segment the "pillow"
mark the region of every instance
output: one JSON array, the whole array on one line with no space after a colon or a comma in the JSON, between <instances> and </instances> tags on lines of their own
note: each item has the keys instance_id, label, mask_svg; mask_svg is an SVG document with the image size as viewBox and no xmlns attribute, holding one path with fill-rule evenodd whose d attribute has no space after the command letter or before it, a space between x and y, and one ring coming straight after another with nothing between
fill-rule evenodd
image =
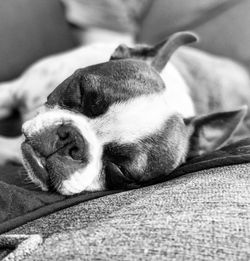
<instances>
[{"instance_id":1,"label":"pillow","mask_svg":"<svg viewBox=\"0 0 250 261\"><path fill-rule=\"evenodd\" d=\"M17 0L6 0L4 1L0 1L0 37L1 41L0 46L0 59L1 63L0 70L0 81L4 81L12 79L18 76L28 66L40 58L47 55L63 51L73 47L74 43L71 33L64 17L63 7L59 0Z\"/></svg>"}]
</instances>

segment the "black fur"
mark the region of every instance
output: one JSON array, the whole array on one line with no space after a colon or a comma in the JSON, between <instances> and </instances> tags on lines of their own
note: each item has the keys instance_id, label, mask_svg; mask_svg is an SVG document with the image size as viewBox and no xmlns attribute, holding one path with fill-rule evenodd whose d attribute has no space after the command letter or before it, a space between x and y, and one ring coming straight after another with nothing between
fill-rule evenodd
<instances>
[{"instance_id":1,"label":"black fur","mask_svg":"<svg viewBox=\"0 0 250 261\"><path fill-rule=\"evenodd\" d=\"M50 188L54 188L64 179L69 178L72 173L81 167L85 167L89 162L90 157L89 154L89 144L76 129L69 125L63 125L52 128L48 128L36 135L31 137L26 137L26 141L22 145L22 150L27 161L29 162L38 177ZM34 154L42 160L43 168L36 162ZM49 175L45 175L46 171Z\"/></svg>"},{"instance_id":2,"label":"black fur","mask_svg":"<svg viewBox=\"0 0 250 261\"><path fill-rule=\"evenodd\" d=\"M95 118L105 113L112 104L126 101L134 97L164 91L165 86L159 74L151 67L144 62L129 59L127 60L121 60L111 61L77 70L77 71L57 87L47 98L47 105L52 106L59 105L60 107L79 112L90 118Z\"/></svg>"},{"instance_id":3,"label":"black fur","mask_svg":"<svg viewBox=\"0 0 250 261\"><path fill-rule=\"evenodd\" d=\"M151 180L162 176L166 176L174 170L177 166L181 164L186 154L188 147L187 138L184 137L188 135L186 131L185 124L181 117L176 115L169 118L158 132L146 137L142 137L137 143L124 144L110 143L104 147L103 159L104 169L106 180L106 187L110 189L118 189L122 188L127 189L138 187Z\"/></svg>"}]
</instances>

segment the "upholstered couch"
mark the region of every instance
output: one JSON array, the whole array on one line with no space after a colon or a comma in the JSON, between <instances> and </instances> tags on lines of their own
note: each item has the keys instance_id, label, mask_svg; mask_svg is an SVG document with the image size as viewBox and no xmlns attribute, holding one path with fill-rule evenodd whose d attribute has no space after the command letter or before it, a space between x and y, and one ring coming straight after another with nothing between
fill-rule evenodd
<instances>
[{"instance_id":1,"label":"upholstered couch","mask_svg":"<svg viewBox=\"0 0 250 261\"><path fill-rule=\"evenodd\" d=\"M245 163L224 166L197 171L168 181L134 190L120 192L81 202L75 205L36 219L0 235L0 256L6 260L250 260L250 169L249 158L245 156ZM150 42L160 40L164 35L180 29L196 29L201 35L203 40L200 47L215 53L230 56L247 64L250 60L249 46L250 38L250 28L245 25L249 22L248 12L250 5L250 1L239 1L238 4L228 5L229 1L221 1L227 3L226 8L216 9L216 1L208 1L211 5L196 5L197 1L190 1L188 12L193 15L185 17L186 13L180 8L182 4L169 1L152 1L149 12L145 12L138 38ZM25 0L28 14L37 11L40 15L39 19L43 20L42 12L47 13L43 1L55 9L52 14L58 14L51 23L57 25L54 31L47 23L51 17L50 13L39 26L46 24L47 31L41 28L41 33L35 35L38 29L30 28L35 31L28 37L34 36L32 51L24 50L20 57L11 57L14 49L18 55L18 43L5 47L5 51L9 46L9 53L3 52L3 47L0 43L0 57L6 60L9 70L4 69L0 65L0 75L2 81L18 75L29 64L38 58L48 54L65 50L74 46L74 40L66 23L63 19L61 5L52 1L44 1ZM1 134L9 133L10 127L9 123L13 124L13 119L1 123ZM171 19L176 19L174 26L170 26L171 21L165 20L163 8L166 8L166 13L173 15ZM10 40L15 36L6 33L1 26L2 14L0 17L0 35L4 35ZM214 14L213 19L202 20L208 9ZM0 4L0 14L8 2L17 5L14 1L8 0ZM44 45L37 47L41 41L40 37L44 37ZM16 66L14 71L11 71L12 62ZM37 2L31 11L29 5L33 6L33 2ZM54 35L59 30L61 34ZM8 166L3 169L8 172ZM14 21L8 16L9 21ZM18 130L12 133L17 134Z\"/></svg>"}]
</instances>

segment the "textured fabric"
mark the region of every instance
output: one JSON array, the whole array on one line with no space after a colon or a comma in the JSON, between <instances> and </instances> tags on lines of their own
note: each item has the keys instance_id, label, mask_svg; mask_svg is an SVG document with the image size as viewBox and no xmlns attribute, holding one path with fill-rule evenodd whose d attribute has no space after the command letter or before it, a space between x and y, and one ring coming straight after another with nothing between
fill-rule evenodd
<instances>
[{"instance_id":1,"label":"textured fabric","mask_svg":"<svg viewBox=\"0 0 250 261\"><path fill-rule=\"evenodd\" d=\"M0 234L21 225L25 224L27 222L67 207L89 200L118 192L113 190L88 193L87 192L71 197L66 197L58 194L39 191L33 184L27 184L27 180L25 178L27 174L20 168L11 165L0 169ZM175 171L167 176L162 175L160 178L149 183L154 184L160 181L165 181L185 174L204 169L233 164L250 162L250 137L214 152L192 159L184 165L180 167ZM135 184L135 187L141 187L143 184ZM149 185L148 183L143 185Z\"/></svg>"},{"instance_id":2,"label":"textured fabric","mask_svg":"<svg viewBox=\"0 0 250 261\"><path fill-rule=\"evenodd\" d=\"M42 237L39 235L28 235L30 236L24 235L3 235L5 236L0 236L0 249L8 249L9 251L4 250L6 251L4 252L11 252L4 256L2 254L1 259L1 260L6 261L16 261L23 260L24 257L31 254L33 250L37 248L42 242Z\"/></svg>"},{"instance_id":3,"label":"textured fabric","mask_svg":"<svg viewBox=\"0 0 250 261\"><path fill-rule=\"evenodd\" d=\"M83 203L29 223L10 232L24 234L42 233L45 242L25 260L157 260L250 260L250 164L241 164L196 172L170 181L140 189L125 192L108 196Z\"/></svg>"},{"instance_id":4,"label":"textured fabric","mask_svg":"<svg viewBox=\"0 0 250 261\"><path fill-rule=\"evenodd\" d=\"M60 195L56 193L43 192L36 188L34 184L28 183L25 177L27 175L22 168L16 166L8 165L0 168L0 234L21 225L27 222L42 216L73 205L83 201L88 200L109 194L115 193L117 191L104 191L88 193L87 192L73 197L68 197Z\"/></svg>"}]
</instances>

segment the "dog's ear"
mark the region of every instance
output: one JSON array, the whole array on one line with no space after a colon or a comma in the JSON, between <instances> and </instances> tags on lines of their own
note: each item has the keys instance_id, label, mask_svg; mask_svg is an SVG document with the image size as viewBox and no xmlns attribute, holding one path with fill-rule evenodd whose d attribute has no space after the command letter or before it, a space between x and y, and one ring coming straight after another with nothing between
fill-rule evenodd
<instances>
[{"instance_id":1,"label":"dog's ear","mask_svg":"<svg viewBox=\"0 0 250 261\"><path fill-rule=\"evenodd\" d=\"M156 55L153 59L151 65L159 72L161 72L167 63L174 52L181 46L192 43L198 41L198 37L196 34L189 32L179 32L172 35L166 40L161 43L157 46L158 51Z\"/></svg>"},{"instance_id":2,"label":"dog's ear","mask_svg":"<svg viewBox=\"0 0 250 261\"><path fill-rule=\"evenodd\" d=\"M190 146L189 150L188 157L189 158L200 155L204 153L212 151L222 146L231 136L241 122L245 116L247 112L247 106L240 108L242 109L231 111L214 113L203 116L200 116L185 120L185 122L191 133L190 140Z\"/></svg>"},{"instance_id":3,"label":"dog's ear","mask_svg":"<svg viewBox=\"0 0 250 261\"><path fill-rule=\"evenodd\" d=\"M175 50L181 46L198 41L198 36L191 32L179 32L170 36L170 37L154 46L143 46L138 45L133 48L128 47L123 44L118 46L115 50L110 59L112 60L132 58L136 59L140 59L148 61L158 72L161 72L169 60L171 56L175 51Z\"/></svg>"}]
</instances>

